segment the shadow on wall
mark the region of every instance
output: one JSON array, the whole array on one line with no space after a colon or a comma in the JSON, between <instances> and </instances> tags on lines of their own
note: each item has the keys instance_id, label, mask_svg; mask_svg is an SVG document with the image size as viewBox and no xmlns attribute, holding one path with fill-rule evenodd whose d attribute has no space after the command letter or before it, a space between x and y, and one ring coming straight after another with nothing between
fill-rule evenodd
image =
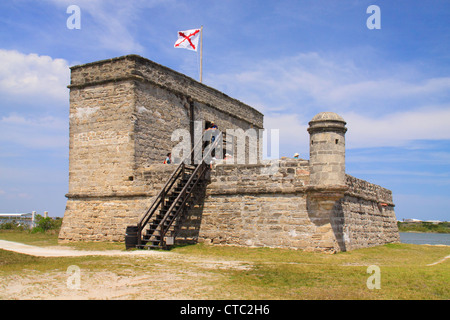
<instances>
[{"instance_id":1,"label":"shadow on wall","mask_svg":"<svg viewBox=\"0 0 450 320\"><path fill-rule=\"evenodd\" d=\"M186 215L183 215L183 220L180 220L177 225L178 231L176 238L176 244L181 245L196 244L198 241L199 235L202 219L204 207L204 203L206 196L206 188L209 181L205 181L202 185L198 192L193 195L189 202Z\"/></svg>"},{"instance_id":2,"label":"shadow on wall","mask_svg":"<svg viewBox=\"0 0 450 320\"><path fill-rule=\"evenodd\" d=\"M337 244L338 244L340 251L346 251L347 249L345 244L344 233L344 212L342 206L342 198L341 200L335 201L335 204L330 217L331 224Z\"/></svg>"},{"instance_id":3,"label":"shadow on wall","mask_svg":"<svg viewBox=\"0 0 450 320\"><path fill-rule=\"evenodd\" d=\"M316 227L316 232L312 236L311 244L314 248L314 250L321 251L337 252L342 251L346 251L343 229L344 221L344 216L341 197L325 195L320 193L309 193L307 199L307 211L309 219Z\"/></svg>"}]
</instances>

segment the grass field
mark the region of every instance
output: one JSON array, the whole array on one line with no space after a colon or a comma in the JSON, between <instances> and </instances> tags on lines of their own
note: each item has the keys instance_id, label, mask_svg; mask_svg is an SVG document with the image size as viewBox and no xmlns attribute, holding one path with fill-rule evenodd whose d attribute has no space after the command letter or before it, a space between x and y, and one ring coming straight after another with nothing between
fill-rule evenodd
<instances>
[{"instance_id":1,"label":"grass field","mask_svg":"<svg viewBox=\"0 0 450 320\"><path fill-rule=\"evenodd\" d=\"M239 299L366 299L421 299L446 300L450 298L450 259L443 260L450 252L450 247L401 244L392 244L330 255L292 250L263 248L245 248L226 246L210 246L199 244L175 248L170 251L156 251L149 255L123 256L95 256L48 258L36 257L0 250L0 299ZM57 235L30 234L15 232L0 232L0 239L25 243L40 246L57 246ZM125 245L114 243L80 243L71 245L80 250L98 250L123 249ZM71 264L80 268L80 286L77 290L68 288L67 281L70 276L66 271ZM367 283L372 274L366 271L371 264L379 267L380 289L369 289Z\"/></svg>"}]
</instances>

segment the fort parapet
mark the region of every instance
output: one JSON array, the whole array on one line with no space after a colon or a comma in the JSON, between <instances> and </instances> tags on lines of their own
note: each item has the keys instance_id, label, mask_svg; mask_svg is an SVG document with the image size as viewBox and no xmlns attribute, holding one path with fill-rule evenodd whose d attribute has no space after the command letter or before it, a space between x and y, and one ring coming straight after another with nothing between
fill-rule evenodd
<instances>
[{"instance_id":1,"label":"fort parapet","mask_svg":"<svg viewBox=\"0 0 450 320\"><path fill-rule=\"evenodd\" d=\"M228 129L263 129L263 115L251 107L218 91L177 72L136 55L117 58L71 67L70 101L69 186L67 205L59 238L63 241L124 241L126 226L137 224L177 166L161 164L165 157L179 141L172 141L174 129L183 129L193 137L199 123L203 127L213 120L224 133ZM258 163L217 163L208 174L198 200L191 208L180 226L176 241L234 245L279 247L332 252L349 250L399 241L391 191L345 174L345 120L335 113L323 111L310 121L310 160L286 159L268 163L261 160L260 139L258 134Z\"/></svg>"}]
</instances>

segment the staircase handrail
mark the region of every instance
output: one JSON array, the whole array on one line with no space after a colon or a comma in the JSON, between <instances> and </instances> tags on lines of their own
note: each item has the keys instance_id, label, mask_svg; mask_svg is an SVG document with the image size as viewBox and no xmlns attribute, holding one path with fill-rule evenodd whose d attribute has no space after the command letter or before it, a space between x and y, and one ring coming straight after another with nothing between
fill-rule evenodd
<instances>
[{"instance_id":1,"label":"staircase handrail","mask_svg":"<svg viewBox=\"0 0 450 320\"><path fill-rule=\"evenodd\" d=\"M163 201L163 195L167 194L175 183L181 174L184 173L185 167L186 162L193 158L193 154L197 149L203 142L203 138L197 141L194 147L191 151L189 155L185 156L179 165L174 171L158 194L150 207L143 216L142 216L137 225L138 229L137 235L138 241L138 245L142 244L141 243L141 236L143 228L144 228L153 216L156 211L158 207Z\"/></svg>"},{"instance_id":2,"label":"staircase handrail","mask_svg":"<svg viewBox=\"0 0 450 320\"><path fill-rule=\"evenodd\" d=\"M220 141L223 137L222 133L219 133L216 137L214 142L210 145L209 149L203 157L201 163L196 167L194 171L177 197L167 211L163 218L159 224L161 226L160 233L160 241L162 242L164 241L164 237L166 233L170 227L170 225L165 228L164 224L170 214L180 200L182 199L181 205L175 214L173 221L177 218L186 201L185 195L189 186L192 182L201 169L201 173L192 187L191 192L200 180L206 171L206 165L205 161L210 155Z\"/></svg>"},{"instance_id":3,"label":"staircase handrail","mask_svg":"<svg viewBox=\"0 0 450 320\"><path fill-rule=\"evenodd\" d=\"M153 215L162 200L162 196L163 194L167 194L167 191L170 190L173 185L182 171L184 163L182 163L174 170L172 174L169 178L164 186L160 191L150 207L147 211L141 218L138 224L139 231L147 224L149 220Z\"/></svg>"}]
</instances>

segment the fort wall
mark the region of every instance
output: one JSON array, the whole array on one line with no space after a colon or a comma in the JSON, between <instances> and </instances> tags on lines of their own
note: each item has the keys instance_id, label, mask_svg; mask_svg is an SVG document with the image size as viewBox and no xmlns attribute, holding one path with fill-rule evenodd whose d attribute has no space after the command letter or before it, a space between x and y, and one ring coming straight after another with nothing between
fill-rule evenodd
<instances>
[{"instance_id":1,"label":"fort wall","mask_svg":"<svg viewBox=\"0 0 450 320\"><path fill-rule=\"evenodd\" d=\"M166 155L180 140L172 141L172 133L179 128L192 133L196 123L214 121L222 131L229 129L261 129L263 125L263 115L255 109L212 88L206 86L184 75L136 55L120 57L71 67L69 134L69 188L67 204L60 236L60 240L123 240L126 226L137 222L138 217L151 205L152 198L163 185L175 167L169 166L161 167Z\"/></svg>"},{"instance_id":2,"label":"fort wall","mask_svg":"<svg viewBox=\"0 0 450 320\"><path fill-rule=\"evenodd\" d=\"M177 166L161 164L165 157L179 141L172 141L173 130L180 129L192 133L199 122L214 121L223 133L228 129L263 129L263 115L251 107L216 90L174 71L138 56L131 55L73 67L70 88L69 190L66 209L59 237L61 241L93 240L98 241L124 241L126 226L137 224ZM345 174L345 121L335 113L325 112L315 116L310 123L310 160L288 159L264 162L259 158L256 164L217 163L212 169L193 208L183 221L177 241L246 246L263 246L333 252L350 250L399 241L391 191Z\"/></svg>"},{"instance_id":3,"label":"fort wall","mask_svg":"<svg viewBox=\"0 0 450 320\"><path fill-rule=\"evenodd\" d=\"M176 166L174 165L157 164L141 170L133 172L135 178L131 187L126 190L121 190L116 192L112 192L105 188L105 191L99 190L94 192L74 193L68 196L62 227L59 236L60 241L124 241L125 234L124 231L128 225L133 225L137 224L139 217L145 213L154 200L158 192L164 185L169 176L171 175Z\"/></svg>"},{"instance_id":4,"label":"fort wall","mask_svg":"<svg viewBox=\"0 0 450 320\"><path fill-rule=\"evenodd\" d=\"M346 174L346 183L348 188L342 201L343 223L342 237L345 242L345 250L350 250L396 242L400 241L394 207L392 192L385 188L351 176Z\"/></svg>"},{"instance_id":5,"label":"fort wall","mask_svg":"<svg viewBox=\"0 0 450 320\"><path fill-rule=\"evenodd\" d=\"M70 127L72 131L84 132L89 131L73 120L83 117L87 126L92 127L92 134L103 135L104 128L95 126L99 121L116 133L118 141L129 141L133 149L132 155L135 159L134 168L141 168L150 164L161 163L165 156L179 141L171 141L171 136L174 130L183 129L191 131L191 121L214 121L224 133L227 129L241 129L246 130L250 128L263 129L263 115L253 108L216 90L168 68L136 55L130 55L71 67L70 101L71 119ZM191 117L191 107L193 112Z\"/></svg>"},{"instance_id":6,"label":"fort wall","mask_svg":"<svg viewBox=\"0 0 450 320\"><path fill-rule=\"evenodd\" d=\"M236 165L218 164L211 173L211 182L207 185L205 203L192 212L184 227L185 233L181 233L180 238L186 235L188 239L215 244L247 246L259 246L301 249L311 251L324 251L331 252L344 251L399 241L397 226L393 209L392 196L390 191L377 185L346 175L346 189L338 200L332 199L318 202L322 206L326 206L328 201L329 209L318 208L317 195L310 185L310 161L293 159L279 160L279 171L273 175L261 174L267 165Z\"/></svg>"}]
</instances>

